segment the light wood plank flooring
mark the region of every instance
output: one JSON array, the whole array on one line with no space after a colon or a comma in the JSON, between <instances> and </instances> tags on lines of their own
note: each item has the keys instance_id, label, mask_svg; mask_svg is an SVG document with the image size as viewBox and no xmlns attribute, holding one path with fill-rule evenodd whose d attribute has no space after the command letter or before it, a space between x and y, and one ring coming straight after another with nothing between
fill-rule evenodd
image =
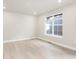
<instances>
[{"instance_id":1,"label":"light wood plank flooring","mask_svg":"<svg viewBox=\"0 0 79 59\"><path fill-rule=\"evenodd\" d=\"M49 43L38 40L34 39L36 40L28 40L16 42L8 43L4 43L4 59L76 59L75 56L75 52L73 53L64 49L51 44L49 44Z\"/></svg>"}]
</instances>

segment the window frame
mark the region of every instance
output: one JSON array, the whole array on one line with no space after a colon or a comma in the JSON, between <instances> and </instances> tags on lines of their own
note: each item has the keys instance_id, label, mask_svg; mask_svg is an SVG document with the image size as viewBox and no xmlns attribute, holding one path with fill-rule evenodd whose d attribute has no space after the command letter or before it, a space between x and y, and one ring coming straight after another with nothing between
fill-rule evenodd
<instances>
[{"instance_id":1,"label":"window frame","mask_svg":"<svg viewBox=\"0 0 79 59\"><path fill-rule=\"evenodd\" d=\"M54 31L52 34L48 34L46 31L46 24L47 17L49 17L51 16L47 16L46 18L45 16L45 34L46 36L50 36L51 38L51 36L57 38L62 38L63 37L63 16L62 18L62 24L60 24L62 27L62 36L58 35L54 35ZM63 13L58 13L60 14L50 15L53 17L56 15L62 14L62 17L63 15ZM52 26L56 25L58 24L55 24ZM54 28L53 27L53 29L54 29Z\"/></svg>"}]
</instances>

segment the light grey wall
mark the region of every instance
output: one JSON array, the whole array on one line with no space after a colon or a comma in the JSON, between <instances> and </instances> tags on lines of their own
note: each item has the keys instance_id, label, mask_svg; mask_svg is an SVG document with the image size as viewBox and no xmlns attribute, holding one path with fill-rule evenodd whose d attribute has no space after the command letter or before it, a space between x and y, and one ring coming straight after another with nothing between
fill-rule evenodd
<instances>
[{"instance_id":1,"label":"light grey wall","mask_svg":"<svg viewBox=\"0 0 79 59\"><path fill-rule=\"evenodd\" d=\"M3 34L4 41L13 40L19 39L23 38L21 39L26 38L30 38L35 37L35 26L36 20L35 16L27 15L20 14L16 13L8 12L4 11L4 13L3 17L5 18L3 20L4 24L3 22L4 31L3 29L4 35Z\"/></svg>"},{"instance_id":2,"label":"light grey wall","mask_svg":"<svg viewBox=\"0 0 79 59\"><path fill-rule=\"evenodd\" d=\"M76 33L75 30L76 32L75 28L76 30L75 26L76 28L75 23L76 19L76 15L75 12L76 14L75 10L76 12L75 8L76 10L75 4L71 4L73 5L69 5L64 7L59 10L52 11L45 14L39 16L37 22L37 33L38 31L37 37L38 37L49 40L54 41L58 43L61 43L62 45L66 45L71 47L74 48L76 47L76 41L75 43L76 39L75 35L76 37ZM63 14L63 34L62 38L52 37L54 36L48 36L44 34L45 26L44 21L45 23L45 17L52 15L54 15L62 12ZM38 24L39 24L39 25L38 26Z\"/></svg>"}]
</instances>

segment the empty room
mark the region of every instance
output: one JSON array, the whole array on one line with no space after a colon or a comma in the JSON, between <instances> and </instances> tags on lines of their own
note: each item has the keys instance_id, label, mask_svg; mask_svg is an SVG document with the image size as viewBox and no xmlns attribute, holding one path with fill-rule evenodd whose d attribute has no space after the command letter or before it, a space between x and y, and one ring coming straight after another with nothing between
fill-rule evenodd
<instances>
[{"instance_id":1,"label":"empty room","mask_svg":"<svg viewBox=\"0 0 79 59\"><path fill-rule=\"evenodd\" d=\"M3 0L3 58L6 59L76 59L76 0Z\"/></svg>"}]
</instances>

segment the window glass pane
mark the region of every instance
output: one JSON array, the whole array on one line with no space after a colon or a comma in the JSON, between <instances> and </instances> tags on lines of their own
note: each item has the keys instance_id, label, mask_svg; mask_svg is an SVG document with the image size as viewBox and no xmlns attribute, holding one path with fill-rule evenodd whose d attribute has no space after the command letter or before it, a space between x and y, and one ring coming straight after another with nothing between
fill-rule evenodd
<instances>
[{"instance_id":1,"label":"window glass pane","mask_svg":"<svg viewBox=\"0 0 79 59\"><path fill-rule=\"evenodd\" d=\"M57 30L60 31L62 31L62 26L57 26Z\"/></svg>"},{"instance_id":2,"label":"window glass pane","mask_svg":"<svg viewBox=\"0 0 79 59\"><path fill-rule=\"evenodd\" d=\"M57 26L54 26L54 31L57 31Z\"/></svg>"},{"instance_id":3,"label":"window glass pane","mask_svg":"<svg viewBox=\"0 0 79 59\"><path fill-rule=\"evenodd\" d=\"M58 15L54 16L54 35L57 35L62 36L62 15Z\"/></svg>"},{"instance_id":4,"label":"window glass pane","mask_svg":"<svg viewBox=\"0 0 79 59\"><path fill-rule=\"evenodd\" d=\"M58 32L56 31L54 31L54 35L58 35Z\"/></svg>"},{"instance_id":5,"label":"window glass pane","mask_svg":"<svg viewBox=\"0 0 79 59\"><path fill-rule=\"evenodd\" d=\"M62 24L62 19L61 15L57 15L59 16L54 16L54 24Z\"/></svg>"},{"instance_id":6,"label":"window glass pane","mask_svg":"<svg viewBox=\"0 0 79 59\"><path fill-rule=\"evenodd\" d=\"M47 21L46 30L47 35L48 34L52 34L52 21L50 19Z\"/></svg>"},{"instance_id":7,"label":"window glass pane","mask_svg":"<svg viewBox=\"0 0 79 59\"><path fill-rule=\"evenodd\" d=\"M58 20L54 20L54 24L62 24L62 19Z\"/></svg>"},{"instance_id":8,"label":"window glass pane","mask_svg":"<svg viewBox=\"0 0 79 59\"><path fill-rule=\"evenodd\" d=\"M57 31L57 34L61 36L62 35L62 31Z\"/></svg>"},{"instance_id":9,"label":"window glass pane","mask_svg":"<svg viewBox=\"0 0 79 59\"><path fill-rule=\"evenodd\" d=\"M62 26L54 26L54 35L62 35Z\"/></svg>"},{"instance_id":10,"label":"window glass pane","mask_svg":"<svg viewBox=\"0 0 79 59\"><path fill-rule=\"evenodd\" d=\"M62 26L61 26L57 25L59 26L54 26L54 31L62 31Z\"/></svg>"},{"instance_id":11,"label":"window glass pane","mask_svg":"<svg viewBox=\"0 0 79 59\"><path fill-rule=\"evenodd\" d=\"M51 24L47 30L47 34L52 34L52 27Z\"/></svg>"}]
</instances>

